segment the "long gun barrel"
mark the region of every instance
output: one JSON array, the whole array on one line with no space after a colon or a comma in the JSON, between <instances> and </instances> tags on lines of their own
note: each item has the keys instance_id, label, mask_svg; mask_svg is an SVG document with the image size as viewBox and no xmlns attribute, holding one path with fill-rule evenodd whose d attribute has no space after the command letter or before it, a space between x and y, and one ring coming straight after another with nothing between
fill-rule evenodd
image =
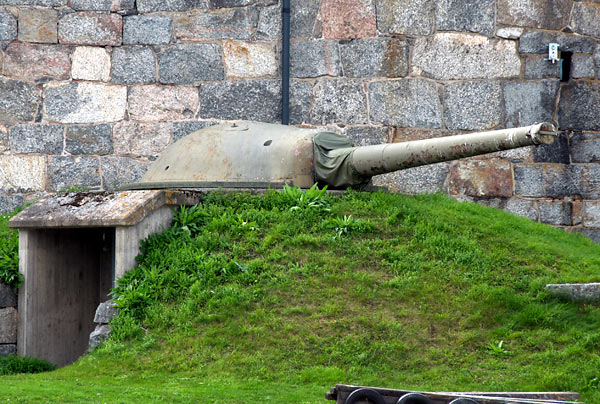
<instances>
[{"instance_id":1,"label":"long gun barrel","mask_svg":"<svg viewBox=\"0 0 600 404\"><path fill-rule=\"evenodd\" d=\"M344 136L315 129L244 121L237 121L205 128L186 136L167 148L152 165L138 183L126 185L124 189L228 187L233 188L279 187L286 183L302 187L310 187L316 182L339 188L362 186L370 181L372 176L401 169L531 145L552 143L557 135L557 129L550 122L525 127L407 142L356 147Z\"/></svg>"}]
</instances>

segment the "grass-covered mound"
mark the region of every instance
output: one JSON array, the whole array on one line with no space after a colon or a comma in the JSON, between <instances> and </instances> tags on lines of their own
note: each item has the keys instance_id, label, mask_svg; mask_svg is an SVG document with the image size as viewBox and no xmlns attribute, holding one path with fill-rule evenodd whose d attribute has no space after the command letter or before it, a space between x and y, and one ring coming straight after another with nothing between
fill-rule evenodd
<instances>
[{"instance_id":1,"label":"grass-covered mound","mask_svg":"<svg viewBox=\"0 0 600 404\"><path fill-rule=\"evenodd\" d=\"M114 335L110 341L72 366L48 374L0 377L0 401L33 402L327 403L322 396L336 382L422 390L576 390L588 404L600 402L600 308L596 305L565 302L550 297L543 288L546 283L598 281L600 277L600 247L587 239L482 206L456 202L440 195L411 197L390 194L350 192L342 196L326 196L314 190L307 194L290 189L261 196L211 194L200 207L182 209L176 215L173 227L145 241L137 267L126 275L113 294L122 311L112 324Z\"/></svg>"}]
</instances>

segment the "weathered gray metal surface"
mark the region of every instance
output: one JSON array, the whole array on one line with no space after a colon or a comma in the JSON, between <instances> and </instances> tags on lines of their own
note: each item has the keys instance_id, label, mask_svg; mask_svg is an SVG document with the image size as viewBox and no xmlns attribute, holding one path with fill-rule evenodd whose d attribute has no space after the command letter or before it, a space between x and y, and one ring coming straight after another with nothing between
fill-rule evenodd
<instances>
[{"instance_id":1,"label":"weathered gray metal surface","mask_svg":"<svg viewBox=\"0 0 600 404\"><path fill-rule=\"evenodd\" d=\"M290 183L302 187L310 187L314 183L312 171L312 137L319 131L315 129L304 129L288 126L254 122L239 121L206 128L188 135L166 149L148 170L139 183L126 187L130 189L201 187L214 183L224 186L253 186L267 187L273 183Z\"/></svg>"},{"instance_id":2,"label":"weathered gray metal surface","mask_svg":"<svg viewBox=\"0 0 600 404\"><path fill-rule=\"evenodd\" d=\"M355 149L352 155L352 164L358 173L365 176L371 176L413 167L446 161L537 144L551 144L557 135L555 127L549 123L544 123L525 127L459 135L432 139L361 147Z\"/></svg>"},{"instance_id":3,"label":"weathered gray metal surface","mask_svg":"<svg viewBox=\"0 0 600 404\"><path fill-rule=\"evenodd\" d=\"M285 183L301 187L309 187L318 182L339 188L366 185L372 176L401 169L531 145L552 143L556 135L556 129L550 122L526 127L409 142L350 148L351 143L346 137L311 129L244 121L238 121L202 129L187 136L166 149L137 184L126 185L123 189L147 189L213 187L235 188L246 187L280 187ZM330 136L333 146L318 144L317 134ZM334 142L336 137L348 140Z\"/></svg>"},{"instance_id":4,"label":"weathered gray metal surface","mask_svg":"<svg viewBox=\"0 0 600 404\"><path fill-rule=\"evenodd\" d=\"M575 392L419 392L430 400L432 404L447 404L458 398L470 398L479 404L571 404L569 403L584 404L578 401L581 396ZM338 404L345 404L348 397L353 391L363 388L363 386L347 385L339 384L332 388L330 392L325 395L326 399L334 401ZM382 398L385 404L396 404L399 398L406 394L414 392L407 390L388 389L373 387L366 387L377 392ZM366 404L366 401L361 400L356 404Z\"/></svg>"}]
</instances>

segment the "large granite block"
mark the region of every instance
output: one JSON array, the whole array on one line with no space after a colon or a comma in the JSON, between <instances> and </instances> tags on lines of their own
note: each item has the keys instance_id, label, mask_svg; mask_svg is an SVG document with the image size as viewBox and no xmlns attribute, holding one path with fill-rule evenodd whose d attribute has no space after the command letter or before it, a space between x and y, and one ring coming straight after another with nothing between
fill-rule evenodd
<instances>
[{"instance_id":1,"label":"large granite block","mask_svg":"<svg viewBox=\"0 0 600 404\"><path fill-rule=\"evenodd\" d=\"M149 85L147 86L135 86L130 88L128 100L128 112L132 120L147 121L162 121L183 120L194 119L199 103L198 89L193 87L171 86L157 86Z\"/></svg>"},{"instance_id":2,"label":"large granite block","mask_svg":"<svg viewBox=\"0 0 600 404\"><path fill-rule=\"evenodd\" d=\"M377 24L378 30L387 34L424 35L429 35L433 33L435 25L435 2L428 0L377 0L376 4L377 10Z\"/></svg>"},{"instance_id":3,"label":"large granite block","mask_svg":"<svg viewBox=\"0 0 600 404\"><path fill-rule=\"evenodd\" d=\"M75 45L119 46L122 42L122 17L117 14L107 14L88 12L78 12L69 14L59 20L58 31L58 38L60 43Z\"/></svg>"},{"instance_id":4,"label":"large granite block","mask_svg":"<svg viewBox=\"0 0 600 404\"><path fill-rule=\"evenodd\" d=\"M500 82L490 81L478 81L476 82L462 82L446 85L444 89L444 117L447 128L453 130L476 130L493 129L501 123L503 114L502 101L502 90Z\"/></svg>"},{"instance_id":5,"label":"large granite block","mask_svg":"<svg viewBox=\"0 0 600 404\"><path fill-rule=\"evenodd\" d=\"M596 82L575 80L570 82L562 88L558 112L558 122L562 130L600 130L600 83Z\"/></svg>"},{"instance_id":6,"label":"large granite block","mask_svg":"<svg viewBox=\"0 0 600 404\"><path fill-rule=\"evenodd\" d=\"M135 15L123 17L123 43L130 45L168 45L171 41L173 27L172 18L167 16L152 16Z\"/></svg>"},{"instance_id":7,"label":"large granite block","mask_svg":"<svg viewBox=\"0 0 600 404\"><path fill-rule=\"evenodd\" d=\"M437 0L436 27L439 30L466 31L490 35L494 32L495 24L495 10L496 6L494 0Z\"/></svg>"},{"instance_id":8,"label":"large granite block","mask_svg":"<svg viewBox=\"0 0 600 404\"><path fill-rule=\"evenodd\" d=\"M48 186L50 191L57 192L63 191L75 186L86 187L92 189L99 189L101 184L100 171L100 166L98 158L92 157L51 156L48 163Z\"/></svg>"},{"instance_id":9,"label":"large granite block","mask_svg":"<svg viewBox=\"0 0 600 404\"><path fill-rule=\"evenodd\" d=\"M408 60L409 50L408 43L394 38L371 38L349 41L344 41L340 43L341 58L344 74L347 77L355 78L370 77L383 77L394 78L403 77L408 74Z\"/></svg>"},{"instance_id":10,"label":"large granite block","mask_svg":"<svg viewBox=\"0 0 600 404\"><path fill-rule=\"evenodd\" d=\"M0 344L15 344L17 341L17 331L18 317L16 309L13 307L9 307L0 309Z\"/></svg>"},{"instance_id":11,"label":"large granite block","mask_svg":"<svg viewBox=\"0 0 600 404\"><path fill-rule=\"evenodd\" d=\"M23 125L16 125L10 128L10 147L13 152L18 153L32 153L55 154L61 154L63 149L64 135L64 127L61 125L48 125L27 124Z\"/></svg>"},{"instance_id":12,"label":"large granite block","mask_svg":"<svg viewBox=\"0 0 600 404\"><path fill-rule=\"evenodd\" d=\"M320 8L320 16L323 23L322 28L324 37L330 39L350 39L376 37L377 32L376 19L375 0L322 0Z\"/></svg>"},{"instance_id":13,"label":"large granite block","mask_svg":"<svg viewBox=\"0 0 600 404\"><path fill-rule=\"evenodd\" d=\"M336 122L354 124L362 124L367 123L367 99L363 89L362 82L357 80L333 80L325 79L318 82L315 89L311 115L311 122L317 124L327 124Z\"/></svg>"},{"instance_id":14,"label":"large granite block","mask_svg":"<svg viewBox=\"0 0 600 404\"><path fill-rule=\"evenodd\" d=\"M56 10L47 8L22 8L19 10L18 25L18 37L19 41L27 42L46 43L58 43L57 31L58 21L58 13Z\"/></svg>"},{"instance_id":15,"label":"large granite block","mask_svg":"<svg viewBox=\"0 0 600 404\"><path fill-rule=\"evenodd\" d=\"M41 93L37 86L31 83L14 80L4 79L0 78L0 122L25 122L32 121L36 114Z\"/></svg>"},{"instance_id":16,"label":"large granite block","mask_svg":"<svg viewBox=\"0 0 600 404\"><path fill-rule=\"evenodd\" d=\"M203 81L215 81L224 79L224 72L222 50L221 46L217 44L207 43L201 44L180 44L169 47L159 56L159 60L160 82L166 84L196 84Z\"/></svg>"},{"instance_id":17,"label":"large granite block","mask_svg":"<svg viewBox=\"0 0 600 404\"><path fill-rule=\"evenodd\" d=\"M69 126L66 128L65 145L65 151L73 155L79 155L83 154L94 155L104 155L113 153L111 126L107 124L101 124L97 125L85 125Z\"/></svg>"},{"instance_id":18,"label":"large granite block","mask_svg":"<svg viewBox=\"0 0 600 404\"><path fill-rule=\"evenodd\" d=\"M122 46L114 49L112 53L112 82L116 83L131 84L148 84L156 82L156 57L153 51L148 47L140 47Z\"/></svg>"},{"instance_id":19,"label":"large granite block","mask_svg":"<svg viewBox=\"0 0 600 404\"><path fill-rule=\"evenodd\" d=\"M71 57L69 48L61 45L45 45L31 44L19 42L12 42L7 47L4 54L4 75L6 76L28 80L39 80L43 79L66 80L70 79L71 65Z\"/></svg>"}]
</instances>

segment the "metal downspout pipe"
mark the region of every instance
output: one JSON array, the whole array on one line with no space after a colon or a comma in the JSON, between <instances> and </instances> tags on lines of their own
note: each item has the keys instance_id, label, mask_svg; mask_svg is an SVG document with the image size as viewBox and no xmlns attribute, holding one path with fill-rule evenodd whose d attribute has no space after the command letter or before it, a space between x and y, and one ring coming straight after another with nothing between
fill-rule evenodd
<instances>
[{"instance_id":1,"label":"metal downspout pipe","mask_svg":"<svg viewBox=\"0 0 600 404\"><path fill-rule=\"evenodd\" d=\"M290 107L289 103L290 70L290 0L283 0L282 9L282 124L287 125L289 124Z\"/></svg>"}]
</instances>

